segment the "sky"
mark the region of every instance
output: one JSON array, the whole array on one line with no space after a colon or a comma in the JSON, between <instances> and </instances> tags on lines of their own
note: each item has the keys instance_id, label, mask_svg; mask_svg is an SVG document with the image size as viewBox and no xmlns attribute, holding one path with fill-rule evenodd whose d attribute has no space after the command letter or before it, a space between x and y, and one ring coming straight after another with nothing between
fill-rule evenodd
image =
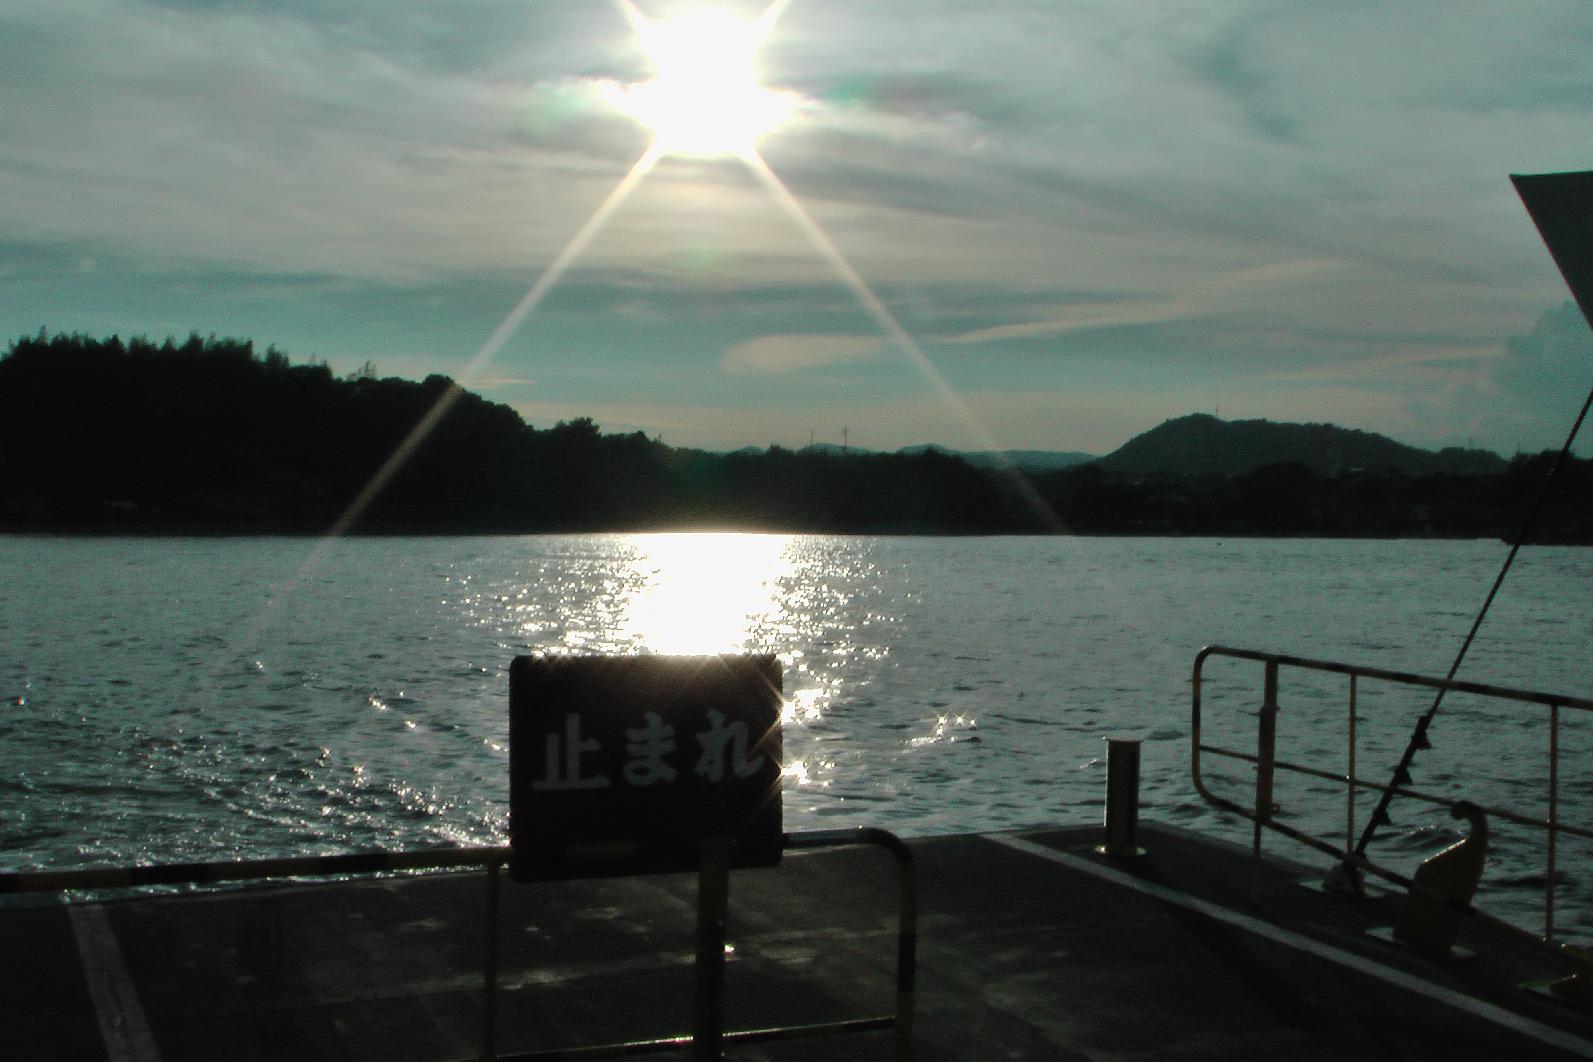
<instances>
[{"instance_id":1,"label":"sky","mask_svg":"<svg viewBox=\"0 0 1593 1062\"><path fill-rule=\"evenodd\" d=\"M1593 379L1593 339L1514 193L1507 175L1593 168L1593 3L1559 2L1220 0L1134 4L1061 0L789 0L755 54L756 77L786 114L747 157L662 152L624 183L658 138L627 102L659 72L637 28L677 25L693 5L635 0L638 22L615 0L457 0L444 4L357 0L0 0L0 334L233 335L350 373L368 361L383 375L447 374L541 427L575 417L704 449L831 442L884 450L914 444L1106 453L1166 419L1193 412L1363 427L1418 446L1475 445L1510 453L1559 445ZM724 12L756 20L763 5L729 3Z\"/></svg>"}]
</instances>

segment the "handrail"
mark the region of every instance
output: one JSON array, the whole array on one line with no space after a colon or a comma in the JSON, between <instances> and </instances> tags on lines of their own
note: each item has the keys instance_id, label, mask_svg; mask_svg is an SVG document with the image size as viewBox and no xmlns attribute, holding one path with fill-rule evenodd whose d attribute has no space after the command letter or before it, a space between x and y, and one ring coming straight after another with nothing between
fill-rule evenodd
<instances>
[{"instance_id":1,"label":"handrail","mask_svg":"<svg viewBox=\"0 0 1593 1062\"><path fill-rule=\"evenodd\" d=\"M1196 790L1207 803L1255 821L1254 849L1259 856L1263 826L1305 844L1348 864L1409 889L1420 889L1411 879L1355 851L1355 794L1361 790L1374 790L1454 809L1459 800L1414 789L1407 773L1388 786L1356 777L1356 718L1360 679L1369 679L1539 705L1549 709L1548 817L1529 816L1507 808L1482 806L1486 815L1546 832L1546 871L1543 934L1532 933L1469 905L1445 898L1450 905L1514 933L1554 946L1557 842L1561 834L1593 840L1593 829L1561 822L1558 815L1559 733L1561 709L1593 711L1593 699L1466 681L1441 679L1412 673L1211 644L1196 653L1192 676L1191 771ZM1348 676L1348 750L1346 771L1341 773L1280 759L1275 754L1278 673L1282 666ZM1263 663L1265 695L1255 753L1206 744L1202 739L1202 692L1204 663L1213 655ZM1342 847L1276 820L1270 781L1278 771L1287 771L1343 784L1346 791L1346 840ZM1210 792L1201 776L1202 753L1253 763L1257 769L1257 798L1252 808Z\"/></svg>"},{"instance_id":2,"label":"handrail","mask_svg":"<svg viewBox=\"0 0 1593 1062\"><path fill-rule=\"evenodd\" d=\"M509 862L512 852L507 846L446 848L196 863L179 863L0 873L0 895L9 894L109 889L435 869L481 868L486 871L486 928L484 939L481 1058L525 1059L618 1056L690 1045L691 1037L667 1037L654 1040L501 1056L497 1052L498 917L500 869ZM789 850L869 844L884 848L896 861L898 874L898 921L895 1013L888 1015L793 1026L725 1031L725 1042L758 1042L834 1033L894 1029L894 1057L901 1062L912 1058L918 895L915 862L910 848L894 834L876 827L785 833L782 845Z\"/></svg>"},{"instance_id":3,"label":"handrail","mask_svg":"<svg viewBox=\"0 0 1593 1062\"><path fill-rule=\"evenodd\" d=\"M483 960L481 1059L496 1059L498 962L499 871L510 859L511 849L505 846L428 849L194 863L179 863L0 873L0 895L9 894L131 888L161 885L196 884L436 869L482 868L486 873L486 919Z\"/></svg>"},{"instance_id":4,"label":"handrail","mask_svg":"<svg viewBox=\"0 0 1593 1062\"><path fill-rule=\"evenodd\" d=\"M1551 706L1559 705L1593 711L1593 699L1459 680L1449 680L1408 672L1281 654L1216 645L1203 647L1197 654L1194 667L1197 682L1206 657L1216 655L1369 678L1456 692L1471 693Z\"/></svg>"},{"instance_id":5,"label":"handrail","mask_svg":"<svg viewBox=\"0 0 1593 1062\"><path fill-rule=\"evenodd\" d=\"M912 1056L919 895L915 861L911 850L901 838L887 830L867 827L786 833L783 839L786 849L796 849L871 844L884 848L896 861L898 872L898 906L896 1010L892 1021L895 1031L895 1056L898 1062L907 1062Z\"/></svg>"},{"instance_id":6,"label":"handrail","mask_svg":"<svg viewBox=\"0 0 1593 1062\"><path fill-rule=\"evenodd\" d=\"M0 873L0 894L122 888L185 884L208 884L237 881L452 868L486 868L507 863L512 850L506 847L467 847L336 854L324 856L284 857L199 863L177 863Z\"/></svg>"}]
</instances>

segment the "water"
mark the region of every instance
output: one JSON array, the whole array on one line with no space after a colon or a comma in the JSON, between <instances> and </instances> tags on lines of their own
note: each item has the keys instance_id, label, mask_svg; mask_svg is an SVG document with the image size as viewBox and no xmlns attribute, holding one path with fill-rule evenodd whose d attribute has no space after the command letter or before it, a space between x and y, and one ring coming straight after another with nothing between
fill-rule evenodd
<instances>
[{"instance_id":1,"label":"water","mask_svg":"<svg viewBox=\"0 0 1593 1062\"><path fill-rule=\"evenodd\" d=\"M1145 815L1241 839L1247 830L1199 801L1189 780L1189 670L1197 648L1213 642L1442 674L1505 551L1495 542L652 535L429 539L0 539L0 864L14 869L504 842L507 818L507 664L516 653L774 651L786 666L787 828L877 824L911 835L1099 819L1107 735L1143 737ZM1525 550L1461 677L1587 695L1593 554L1573 549ZM1543 815L1548 739L1540 711L1454 699L1433 729L1438 748L1418 761L1417 784ZM1279 754L1342 771L1345 754L1344 679L1303 680L1285 687ZM1542 845L1527 832L1500 829L1488 886L1516 921L1541 919ZM1207 739L1252 748L1260 666L1212 664ZM1367 691L1361 703L1360 772L1383 780L1424 698ZM1404 870L1457 835L1443 813L1396 803L1395 826L1377 851ZM1562 735L1562 819L1593 824L1587 729L1573 720ZM1284 781L1278 796L1292 823L1343 836L1343 796L1333 786ZM1587 935L1588 848L1567 843L1560 858L1561 925ZM1216 782L1245 802L1242 771L1212 763Z\"/></svg>"}]
</instances>

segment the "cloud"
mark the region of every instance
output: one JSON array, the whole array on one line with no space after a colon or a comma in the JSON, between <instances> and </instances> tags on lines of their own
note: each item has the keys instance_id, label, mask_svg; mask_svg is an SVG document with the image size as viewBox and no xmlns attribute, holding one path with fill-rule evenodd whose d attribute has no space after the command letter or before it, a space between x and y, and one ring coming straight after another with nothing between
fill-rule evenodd
<instances>
[{"instance_id":1,"label":"cloud","mask_svg":"<svg viewBox=\"0 0 1593 1062\"><path fill-rule=\"evenodd\" d=\"M503 375L485 375L472 378L465 382L471 390L486 391L514 387L534 386L537 382L533 379L523 377Z\"/></svg>"},{"instance_id":2,"label":"cloud","mask_svg":"<svg viewBox=\"0 0 1593 1062\"><path fill-rule=\"evenodd\" d=\"M1313 364L1277 371L1265 371L1248 376L1251 381L1313 387L1328 383L1384 389L1417 386L1443 386L1453 382L1457 373L1469 374L1474 378L1485 376L1498 358L1497 351L1459 344L1452 346L1421 344L1411 349L1405 344L1384 344L1399 348L1375 356Z\"/></svg>"},{"instance_id":3,"label":"cloud","mask_svg":"<svg viewBox=\"0 0 1593 1062\"><path fill-rule=\"evenodd\" d=\"M1470 440L1508 453L1517 450L1535 451L1562 446L1587 388L1593 383L1593 332L1574 303L1567 301L1557 308L1543 312L1529 330L1506 341L1503 351L1482 366L1482 371L1416 395L1407 402L1408 417L1439 439L1449 444ZM1586 453L1591 441L1584 438L1577 451Z\"/></svg>"},{"instance_id":4,"label":"cloud","mask_svg":"<svg viewBox=\"0 0 1593 1062\"><path fill-rule=\"evenodd\" d=\"M565 240L639 152L644 136L629 123L594 112L596 95L565 87L567 67L506 84L489 68L457 69L458 63L396 47L369 33L381 20L352 17L346 4L333 15L223 5L181 10L89 0L61 0L23 19L0 10L0 60L0 94L0 228L24 240L99 240L137 257L410 279L449 269L525 264L527 244ZM574 41L621 40L624 19L611 11L612 32L579 34ZM551 122L565 135L557 150L534 145ZM527 47L548 56L553 50L527 29ZM567 41L574 59L591 50Z\"/></svg>"},{"instance_id":5,"label":"cloud","mask_svg":"<svg viewBox=\"0 0 1593 1062\"><path fill-rule=\"evenodd\" d=\"M1192 281L1186 288L1170 297L1147 297L1076 303L1060 308L1047 318L976 328L950 337L951 342L976 343L1057 335L1087 330L1146 325L1196 319L1234 309L1285 288L1311 283L1342 268L1343 264L1331 259L1302 259L1248 267Z\"/></svg>"},{"instance_id":6,"label":"cloud","mask_svg":"<svg viewBox=\"0 0 1593 1062\"><path fill-rule=\"evenodd\" d=\"M1126 301L1075 305L1062 310L1060 315L1045 319L997 325L971 330L949 337L952 342L971 344L1059 335L1088 330L1164 323L1196 317L1200 314L1189 304L1176 300L1154 300L1141 302Z\"/></svg>"},{"instance_id":7,"label":"cloud","mask_svg":"<svg viewBox=\"0 0 1593 1062\"><path fill-rule=\"evenodd\" d=\"M735 373L773 375L826 367L872 357L881 349L882 339L875 337L835 334L808 334L804 335L766 335L732 345L724 351L720 364L725 371Z\"/></svg>"},{"instance_id":8,"label":"cloud","mask_svg":"<svg viewBox=\"0 0 1593 1062\"><path fill-rule=\"evenodd\" d=\"M602 106L603 86L642 74L642 58L616 7L463 0L446 15L363 0L249 6L191 0L163 5L66 0L0 21L0 94L0 229L38 238L116 238L123 250L277 268L413 280L451 271L544 264L640 153L646 133ZM1339 103L1342 62L1368 51L1363 39L1300 5L1276 5L1267 19L1245 17L1246 5L1216 3L1172 20L1089 6L1056 13L888 2L849 12L832 5L793 5L766 50L771 81L818 97L801 124L767 144L768 155L871 281L1015 283L1050 276L1077 287L1081 272L1170 291L1182 276L1259 260L1337 253L1361 261L1389 223L1386 211L1362 209L1384 180L1353 122L1375 122L1380 145L1402 153L1476 142L1455 119L1445 137L1411 135L1409 117L1364 106L1372 90L1355 86L1360 112ZM727 275L787 278L810 251L770 203L730 167L657 174L615 219L588 259L674 276L707 256ZM1535 84L1508 97L1518 102L1574 99L1574 49L1510 30L1511 57L1477 53L1504 85ZM1398 83L1411 103L1437 106L1458 79L1441 56L1420 53ZM1282 149L1241 113L1256 100L1287 108L1299 142ZM1435 215L1400 245L1427 265L1465 259L1425 249L1465 222ZM1471 57L1484 19L1435 21ZM1546 140L1538 112L1515 112L1516 143ZM1422 173L1463 174L1474 202L1478 167L1429 162ZM1455 177L1410 190L1449 205ZM1381 54L1362 65L1385 82L1398 72ZM1325 64L1305 44L1318 38L1337 42ZM1384 15L1385 31L1410 37L1407 22Z\"/></svg>"},{"instance_id":9,"label":"cloud","mask_svg":"<svg viewBox=\"0 0 1593 1062\"><path fill-rule=\"evenodd\" d=\"M1213 0L1167 10L1116 4L880 0L789 5L761 57L768 82L811 101L762 151L830 238L960 385L1052 396L1084 384L1183 397L1183 409L1214 404L1193 390L1244 389L1250 415L1329 417L1326 407L1353 410L1352 394L1377 394L1386 426L1534 422L1526 411L1553 398L1533 375L1551 350L1502 351L1507 333L1564 293L1503 175L1583 166L1593 88L1593 5L1354 1L1344 11L1304 0ZM13 326L237 332L350 361L414 356L417 371L455 372L646 148L647 132L604 105L605 87L645 76L645 62L617 5L465 0L441 8L370 0L56 0L0 0L0 312ZM618 385L662 389L660 363L736 402L813 383L810 420L827 376L875 399L905 387L897 360L871 357L870 323L800 231L741 165L667 160L642 182L502 356L504 376L533 376L565 397L610 396ZM1042 407L1011 402L1034 436L1058 434ZM769 414L756 410L739 424L756 440ZM625 304L585 296L612 281ZM529 361L557 349L561 365ZM944 429L933 416L916 441Z\"/></svg>"},{"instance_id":10,"label":"cloud","mask_svg":"<svg viewBox=\"0 0 1593 1062\"><path fill-rule=\"evenodd\" d=\"M1577 391L1571 385L1593 378L1593 336L1588 323L1574 303L1567 301L1557 308L1543 313L1528 332L1512 338L1506 345L1506 357L1499 362L1493 374L1495 384L1501 394L1531 407L1563 406L1567 393Z\"/></svg>"}]
</instances>

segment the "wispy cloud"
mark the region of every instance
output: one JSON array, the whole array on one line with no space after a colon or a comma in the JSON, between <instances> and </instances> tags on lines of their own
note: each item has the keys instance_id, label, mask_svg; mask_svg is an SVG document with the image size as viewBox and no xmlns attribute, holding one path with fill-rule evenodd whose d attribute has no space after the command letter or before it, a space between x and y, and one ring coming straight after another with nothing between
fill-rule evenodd
<instances>
[{"instance_id":1,"label":"wispy cloud","mask_svg":"<svg viewBox=\"0 0 1593 1062\"><path fill-rule=\"evenodd\" d=\"M513 376L489 374L472 378L470 384L471 390L491 391L505 388L534 386L536 381L529 378Z\"/></svg>"},{"instance_id":2,"label":"wispy cloud","mask_svg":"<svg viewBox=\"0 0 1593 1062\"><path fill-rule=\"evenodd\" d=\"M1453 379L1458 372L1473 377L1484 377L1501 357L1497 349L1490 346L1458 346L1396 351L1358 359L1319 363L1278 371L1265 371L1253 374L1250 378L1257 382L1305 386L1313 386L1328 383L1352 383L1364 386L1402 387L1414 384L1444 384Z\"/></svg>"},{"instance_id":3,"label":"wispy cloud","mask_svg":"<svg viewBox=\"0 0 1593 1062\"><path fill-rule=\"evenodd\" d=\"M726 372L773 375L826 367L872 357L880 351L884 341L877 337L828 334L808 334L804 335L766 335L732 345L724 351L720 364Z\"/></svg>"},{"instance_id":4,"label":"wispy cloud","mask_svg":"<svg viewBox=\"0 0 1593 1062\"><path fill-rule=\"evenodd\" d=\"M1057 335L1088 330L1192 320L1235 309L1286 287L1304 285L1342 268L1342 263L1329 259L1311 259L1262 264L1192 281L1185 289L1169 297L1131 297L1118 300L1073 303L1060 307L1049 317L970 330L950 337L951 342L979 343Z\"/></svg>"},{"instance_id":5,"label":"wispy cloud","mask_svg":"<svg viewBox=\"0 0 1593 1062\"><path fill-rule=\"evenodd\" d=\"M1059 315L1045 319L997 325L968 331L949 337L952 342L973 344L1060 335L1088 330L1160 323L1196 318L1202 314L1193 304L1178 300L1151 300L1140 302L1131 301L1073 305L1062 309Z\"/></svg>"}]
</instances>

